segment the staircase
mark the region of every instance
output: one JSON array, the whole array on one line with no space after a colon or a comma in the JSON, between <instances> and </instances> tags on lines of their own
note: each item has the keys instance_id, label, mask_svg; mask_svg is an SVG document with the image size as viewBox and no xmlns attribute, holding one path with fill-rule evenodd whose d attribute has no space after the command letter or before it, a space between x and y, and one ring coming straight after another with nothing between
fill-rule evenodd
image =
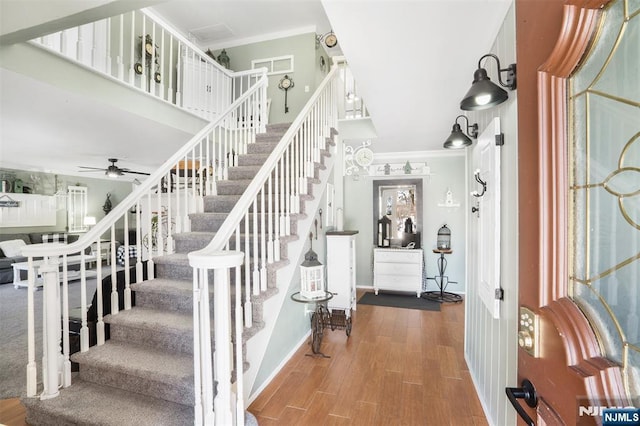
<instances>
[{"instance_id":1,"label":"staircase","mask_svg":"<svg viewBox=\"0 0 640 426\"><path fill-rule=\"evenodd\" d=\"M267 125L267 133L256 135L256 143L248 146L247 154L238 156L238 165L229 169L229 180L218 182L218 195L204 197L204 212L190 215L191 232L174 234L175 253L153 258L156 278L131 285L131 289L136 292L136 307L105 317L105 322L110 324L111 339L103 345L91 347L88 351L75 353L70 358L79 364L79 372L72 385L60 390L59 396L51 399L23 398L27 413L27 422L31 425L179 425L194 424L193 309L193 269L189 264L187 253L201 249L209 243L246 188L288 128L289 124ZM312 184L318 182L318 176L329 151L323 150L319 163L315 163L315 177L308 179L307 195L300 195L300 213L291 216L291 235L280 237L280 260L267 264L267 290L252 298L252 326L243 330L243 349L247 340L263 328L262 302L277 292L277 270L288 264L287 255L288 243L296 239L297 220L304 217L305 200L313 199ZM249 424L256 420L248 413L244 421ZM333 138L327 138L328 144L333 144ZM251 265L258 259L247 259ZM232 296L231 305L233 311L235 302ZM242 246L229 248L244 250ZM232 274L231 286L235 285Z\"/></svg>"}]
</instances>

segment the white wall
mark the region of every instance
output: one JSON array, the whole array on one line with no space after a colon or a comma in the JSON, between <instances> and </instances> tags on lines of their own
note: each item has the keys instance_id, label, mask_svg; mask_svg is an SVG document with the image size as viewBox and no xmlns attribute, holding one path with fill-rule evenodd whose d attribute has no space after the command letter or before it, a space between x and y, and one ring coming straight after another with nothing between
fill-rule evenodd
<instances>
[{"instance_id":1,"label":"white wall","mask_svg":"<svg viewBox=\"0 0 640 426\"><path fill-rule=\"evenodd\" d=\"M517 386L517 362L518 246L518 214L517 91L509 91L509 99L499 106L485 111L468 113L471 124L478 121L480 134L494 117L500 117L505 140L501 155L501 285L504 291L504 299L501 305L501 319L495 321L478 296L477 281L474 271L475 260L473 251L469 249L469 282L465 309L465 358L489 423L493 425L516 425L516 413L506 398L504 388ZM503 68L516 61L515 34L515 5L512 5L491 51L499 57ZM469 185L473 185L473 167L470 163L467 172ZM475 237L472 218L469 224L470 241ZM495 80L495 68L489 68L490 77ZM496 67L493 62L489 67ZM470 78L473 70L469 69Z\"/></svg>"},{"instance_id":2,"label":"white wall","mask_svg":"<svg viewBox=\"0 0 640 426\"><path fill-rule=\"evenodd\" d=\"M422 235L422 245L425 255L427 276L434 277L437 271L437 255L431 251L435 248L438 229L445 224L451 229L453 254L446 256L448 265L446 272L451 281L458 281L448 285L447 291L465 293L465 266L466 262L465 241L465 213L468 203L465 185L465 158L463 152L443 152L426 154L406 153L406 158L413 162L426 162L430 168L432 176L420 176L423 182L423 213L418 228ZM345 229L359 230L356 240L357 261L356 282L359 287L370 287L373 283L373 234L374 230L373 217L373 180L384 180L384 177L361 177L357 180L350 176L344 176L344 207ZM453 192L454 201L461 203L459 207L451 208L438 207L438 203L444 203L446 192L448 188ZM437 286L433 280L427 280L427 290L436 290ZM387 178L392 179L404 178L403 174ZM407 178L417 178L408 174ZM376 164L381 157L377 155Z\"/></svg>"}]
</instances>

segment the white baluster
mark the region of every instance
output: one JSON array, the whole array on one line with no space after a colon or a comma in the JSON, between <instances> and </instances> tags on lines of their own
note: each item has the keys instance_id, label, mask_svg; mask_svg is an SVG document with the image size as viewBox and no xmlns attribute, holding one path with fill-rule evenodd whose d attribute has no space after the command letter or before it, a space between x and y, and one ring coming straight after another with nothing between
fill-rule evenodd
<instances>
[{"instance_id":1,"label":"white baluster","mask_svg":"<svg viewBox=\"0 0 640 426\"><path fill-rule=\"evenodd\" d=\"M35 357L35 314L34 297L36 274L33 263L33 259L30 255L27 260L28 264L28 282L27 305L27 315L28 337L27 335L28 349L27 378L27 397L35 397L37 390L37 371Z\"/></svg>"},{"instance_id":2,"label":"white baluster","mask_svg":"<svg viewBox=\"0 0 640 426\"><path fill-rule=\"evenodd\" d=\"M111 282L112 286L111 297L111 314L113 315L118 314L119 310L119 301L117 287L117 269L116 254L115 243L116 239L115 234L115 224L111 226L111 234L110 238L111 242ZM125 256L129 255L126 252Z\"/></svg>"},{"instance_id":3,"label":"white baluster","mask_svg":"<svg viewBox=\"0 0 640 426\"><path fill-rule=\"evenodd\" d=\"M253 202L253 247L251 259L253 264L253 282L254 294L259 294L260 284L260 274L258 266L259 261L258 238L258 225L257 198L255 198Z\"/></svg>"},{"instance_id":4,"label":"white baluster","mask_svg":"<svg viewBox=\"0 0 640 426\"><path fill-rule=\"evenodd\" d=\"M124 14L119 15L119 23L118 46L118 53L116 59L117 75L117 79L124 82Z\"/></svg>"},{"instance_id":5,"label":"white baluster","mask_svg":"<svg viewBox=\"0 0 640 426\"><path fill-rule=\"evenodd\" d=\"M273 196L272 175L269 175L268 179L267 190L268 201L267 210L268 233L267 242L268 246L267 253L267 263L274 263L273 229Z\"/></svg>"},{"instance_id":6,"label":"white baluster","mask_svg":"<svg viewBox=\"0 0 640 426\"><path fill-rule=\"evenodd\" d=\"M260 249L261 260L260 265L260 285L261 291L266 291L267 287L266 250L266 238L265 215L266 215L264 186L260 190L261 206L261 212L260 219L261 217L260 231L260 240L261 244Z\"/></svg>"},{"instance_id":7,"label":"white baluster","mask_svg":"<svg viewBox=\"0 0 640 426\"><path fill-rule=\"evenodd\" d=\"M65 255L65 260L63 264L62 301L62 361L61 370L62 368L61 380L61 384L63 387L67 387L71 385L71 363L69 357L69 310L68 275L68 267ZM57 306L60 306L59 302Z\"/></svg>"},{"instance_id":8,"label":"white baluster","mask_svg":"<svg viewBox=\"0 0 640 426\"><path fill-rule=\"evenodd\" d=\"M101 252L102 248L99 238L94 244L96 244L96 250L95 254L96 258L96 280L97 284L96 288L97 304L97 314L96 335L97 345L103 345L105 341L105 324L103 320L103 302L102 273L102 254Z\"/></svg>"},{"instance_id":9,"label":"white baluster","mask_svg":"<svg viewBox=\"0 0 640 426\"><path fill-rule=\"evenodd\" d=\"M132 296L130 287L131 279L130 274L129 251L130 244L129 239L129 231L128 214L125 213L124 217L123 243L124 241L124 268L125 278L124 301L124 310L130 310L132 306ZM114 245L111 251L117 251L113 242L109 243Z\"/></svg>"}]
</instances>

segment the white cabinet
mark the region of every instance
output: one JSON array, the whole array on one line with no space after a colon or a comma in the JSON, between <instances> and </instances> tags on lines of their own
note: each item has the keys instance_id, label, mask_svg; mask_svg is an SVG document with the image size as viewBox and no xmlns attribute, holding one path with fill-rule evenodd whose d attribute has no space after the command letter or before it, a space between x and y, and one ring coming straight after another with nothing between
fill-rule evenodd
<instances>
[{"instance_id":1,"label":"white cabinet","mask_svg":"<svg viewBox=\"0 0 640 426\"><path fill-rule=\"evenodd\" d=\"M219 113L225 110L231 104L230 78L221 71L211 64L195 58L182 57L182 106L186 109L204 118L211 120L217 118Z\"/></svg>"},{"instance_id":2,"label":"white cabinet","mask_svg":"<svg viewBox=\"0 0 640 426\"><path fill-rule=\"evenodd\" d=\"M401 291L410 292L416 292L417 298L422 294L423 270L423 251L420 249L380 249L376 248L374 251L374 289L376 296L379 290Z\"/></svg>"},{"instance_id":3,"label":"white cabinet","mask_svg":"<svg viewBox=\"0 0 640 426\"><path fill-rule=\"evenodd\" d=\"M344 309L348 316L351 309L356 310L356 291L355 238L358 231L331 231L326 233L327 243L327 265L326 269L327 273L327 290L335 295L328 302L328 309Z\"/></svg>"}]
</instances>

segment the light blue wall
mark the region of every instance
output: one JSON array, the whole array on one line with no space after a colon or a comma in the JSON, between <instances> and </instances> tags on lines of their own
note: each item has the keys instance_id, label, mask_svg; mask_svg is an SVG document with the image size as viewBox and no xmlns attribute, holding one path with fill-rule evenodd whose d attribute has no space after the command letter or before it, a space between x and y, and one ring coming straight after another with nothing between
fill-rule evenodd
<instances>
[{"instance_id":1,"label":"light blue wall","mask_svg":"<svg viewBox=\"0 0 640 426\"><path fill-rule=\"evenodd\" d=\"M446 273L454 283L450 283L447 290L453 292L465 292L465 266L466 262L465 241L465 212L469 198L465 196L465 154L453 156L447 155L422 159L418 159L413 155L411 161L426 161L433 175L421 177L423 184L423 215L418 227L422 235L422 247L424 251L427 275L432 278L437 272L437 255L431 251L435 248L438 229L445 224L451 229L453 254L447 256L448 265ZM345 229L355 229L359 231L357 242L357 272L356 281L358 286L369 287L373 285L373 237L374 227L372 214L373 206L373 180L382 178L361 177L356 181L350 176L344 176L344 207ZM438 203L444 203L447 188L451 190L455 201L460 203L460 207L450 208L439 207ZM434 280L427 280L427 290L437 290ZM390 179L402 178L402 176L391 176Z\"/></svg>"},{"instance_id":2,"label":"light blue wall","mask_svg":"<svg viewBox=\"0 0 640 426\"><path fill-rule=\"evenodd\" d=\"M252 60L290 55L294 56L294 72L287 74L293 79L295 87L289 90L287 95L289 112L284 113L284 91L278 88L279 81L283 78L285 74L274 74L269 77L269 86L266 94L271 101L269 123L293 122L319 84L318 77L319 63L317 59L317 54L315 38L315 33L308 33L299 35L240 46L225 49L230 59L230 68L235 71L241 71L250 69ZM219 55L220 51L214 51L215 56ZM304 90L308 85L308 91Z\"/></svg>"},{"instance_id":3,"label":"light blue wall","mask_svg":"<svg viewBox=\"0 0 640 426\"><path fill-rule=\"evenodd\" d=\"M289 286L286 290L280 289L280 291L286 291L285 299L281 310L278 316L272 336L268 344L263 361L257 374L253 390L259 389L280 365L285 358L295 349L298 344L310 331L310 314L305 314L305 309L313 309L314 305L307 305L293 301L289 296L300 290L300 277L299 266L302 262L305 254L310 246L308 234L298 236L306 241L299 257L290 260L296 269ZM318 260L326 267L326 241L325 237L326 227L318 228L317 239L314 225L311 229L314 235L313 243L313 249L318 255ZM326 184L323 188L318 208L326 209ZM316 218L321 221L317 211L307 211L306 214ZM333 170L329 176L329 181L332 180Z\"/></svg>"}]
</instances>

